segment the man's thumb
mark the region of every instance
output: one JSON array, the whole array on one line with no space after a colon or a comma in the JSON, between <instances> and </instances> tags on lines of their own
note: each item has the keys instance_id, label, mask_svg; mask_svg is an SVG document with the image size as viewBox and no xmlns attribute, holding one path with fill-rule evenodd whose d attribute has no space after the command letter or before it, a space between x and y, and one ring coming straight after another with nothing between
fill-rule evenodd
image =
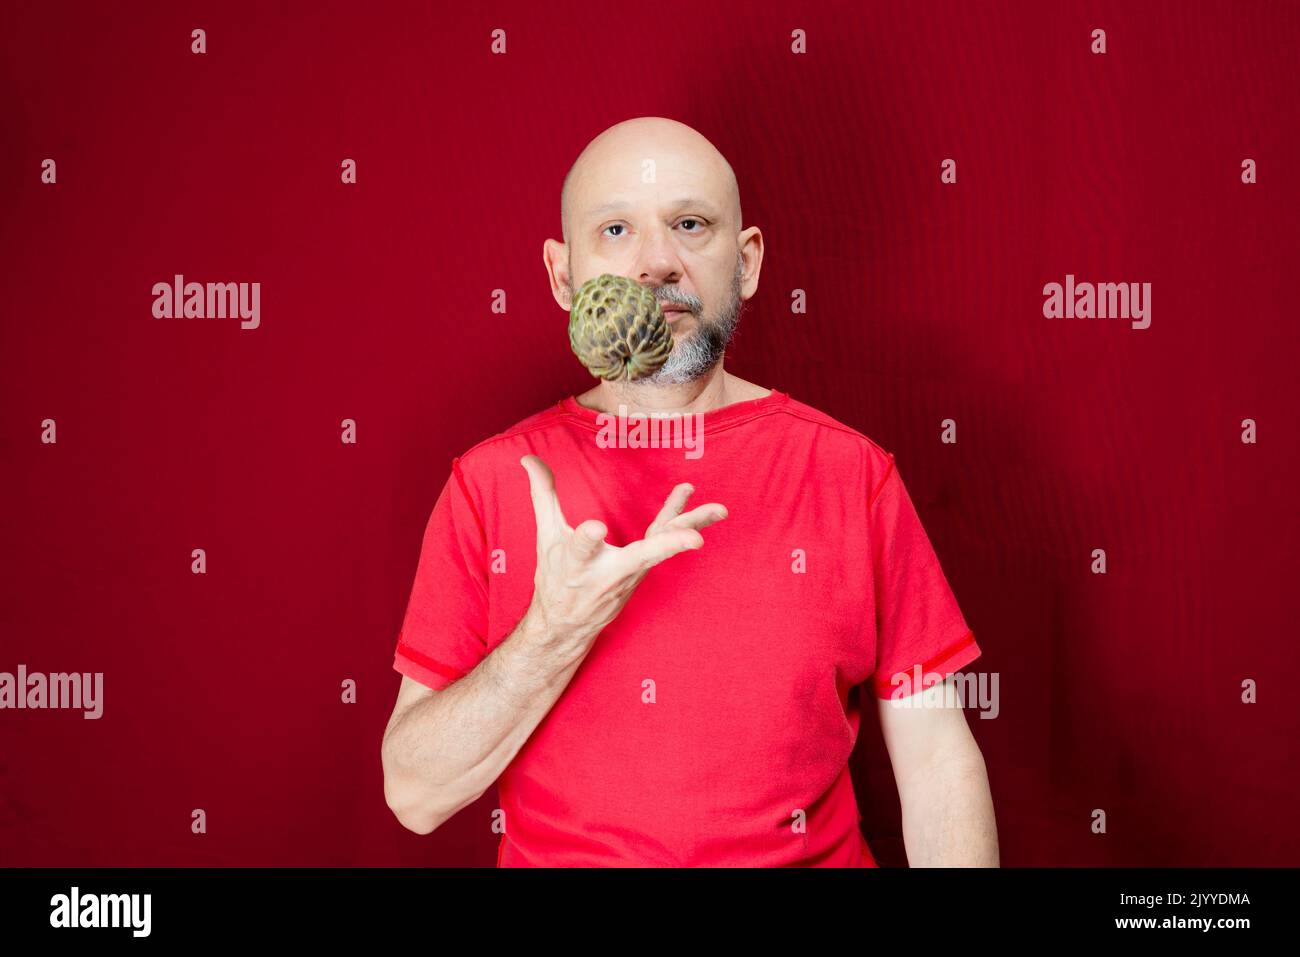
<instances>
[{"instance_id":1,"label":"man's thumb","mask_svg":"<svg viewBox=\"0 0 1300 957\"><path fill-rule=\"evenodd\" d=\"M603 544L608 531L607 527L601 522L597 520L588 520L579 524L575 529L570 541L570 551L574 558L580 561L586 561L593 557Z\"/></svg>"}]
</instances>

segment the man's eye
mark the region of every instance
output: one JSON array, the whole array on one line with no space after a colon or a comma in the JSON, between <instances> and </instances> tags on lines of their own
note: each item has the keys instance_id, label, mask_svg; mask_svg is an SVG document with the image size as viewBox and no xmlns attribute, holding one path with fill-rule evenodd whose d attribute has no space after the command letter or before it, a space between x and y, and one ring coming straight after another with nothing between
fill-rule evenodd
<instances>
[{"instance_id":1,"label":"man's eye","mask_svg":"<svg viewBox=\"0 0 1300 957\"><path fill-rule=\"evenodd\" d=\"M618 228L620 229L624 228L622 224L612 224L606 228L606 232L610 229Z\"/></svg>"},{"instance_id":2,"label":"man's eye","mask_svg":"<svg viewBox=\"0 0 1300 957\"><path fill-rule=\"evenodd\" d=\"M700 220L693 218L689 218L682 220L683 225L684 223L691 222L699 224L702 222ZM686 230L689 231L700 231L697 229L693 230Z\"/></svg>"}]
</instances>

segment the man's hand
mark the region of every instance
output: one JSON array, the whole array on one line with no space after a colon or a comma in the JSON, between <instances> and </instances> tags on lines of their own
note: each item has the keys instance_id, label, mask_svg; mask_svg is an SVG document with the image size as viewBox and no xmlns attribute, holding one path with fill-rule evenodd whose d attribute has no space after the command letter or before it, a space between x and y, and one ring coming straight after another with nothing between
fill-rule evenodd
<instances>
[{"instance_id":1,"label":"man's hand","mask_svg":"<svg viewBox=\"0 0 1300 957\"><path fill-rule=\"evenodd\" d=\"M519 460L527 471L537 527L537 565L534 594L528 614L535 616L548 645L566 656L582 657L605 626L617 616L647 572L657 564L681 552L704 546L699 530L727 517L726 507L714 502L681 512L694 489L688 482L675 486L643 538L620 548L604 541L609 529L602 522L588 519L575 528L568 526L558 499L551 470L538 456L529 454Z\"/></svg>"}]
</instances>

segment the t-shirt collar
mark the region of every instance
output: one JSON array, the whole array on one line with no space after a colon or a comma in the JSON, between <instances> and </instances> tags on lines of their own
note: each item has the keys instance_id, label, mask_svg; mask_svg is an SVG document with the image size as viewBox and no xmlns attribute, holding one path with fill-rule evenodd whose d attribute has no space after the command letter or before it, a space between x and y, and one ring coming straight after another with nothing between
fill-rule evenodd
<instances>
[{"instance_id":1,"label":"t-shirt collar","mask_svg":"<svg viewBox=\"0 0 1300 957\"><path fill-rule=\"evenodd\" d=\"M789 395L773 388L767 396L733 403L701 413L703 417L702 426L711 431L732 426L780 407L789 400ZM556 406L560 414L598 431L608 423L611 413L603 413L579 404L575 395L570 395L559 401Z\"/></svg>"}]
</instances>

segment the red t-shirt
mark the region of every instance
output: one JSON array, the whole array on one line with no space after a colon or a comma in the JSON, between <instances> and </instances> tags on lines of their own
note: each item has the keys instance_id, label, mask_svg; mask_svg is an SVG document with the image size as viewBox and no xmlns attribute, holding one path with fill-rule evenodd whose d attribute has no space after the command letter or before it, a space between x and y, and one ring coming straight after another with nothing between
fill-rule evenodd
<instances>
[{"instance_id":1,"label":"red t-shirt","mask_svg":"<svg viewBox=\"0 0 1300 957\"><path fill-rule=\"evenodd\" d=\"M980 654L894 463L894 457L865 436L777 390L763 396L673 422L605 416L569 398L472 448L456 460L430 516L393 663L396 670L436 690L467 673L511 633L531 602L536 558L536 524L522 455L536 453L550 466L568 525L597 517L616 546L641 538L674 485L688 480L696 489L686 508L716 501L727 507L728 518L703 530L704 548L676 555L650 570L617 618L601 633L563 692L497 781L504 823L497 866L876 866L864 839L847 763L861 723L857 685L886 700L896 691L893 676L921 667L924 687L965 666Z\"/></svg>"}]
</instances>

